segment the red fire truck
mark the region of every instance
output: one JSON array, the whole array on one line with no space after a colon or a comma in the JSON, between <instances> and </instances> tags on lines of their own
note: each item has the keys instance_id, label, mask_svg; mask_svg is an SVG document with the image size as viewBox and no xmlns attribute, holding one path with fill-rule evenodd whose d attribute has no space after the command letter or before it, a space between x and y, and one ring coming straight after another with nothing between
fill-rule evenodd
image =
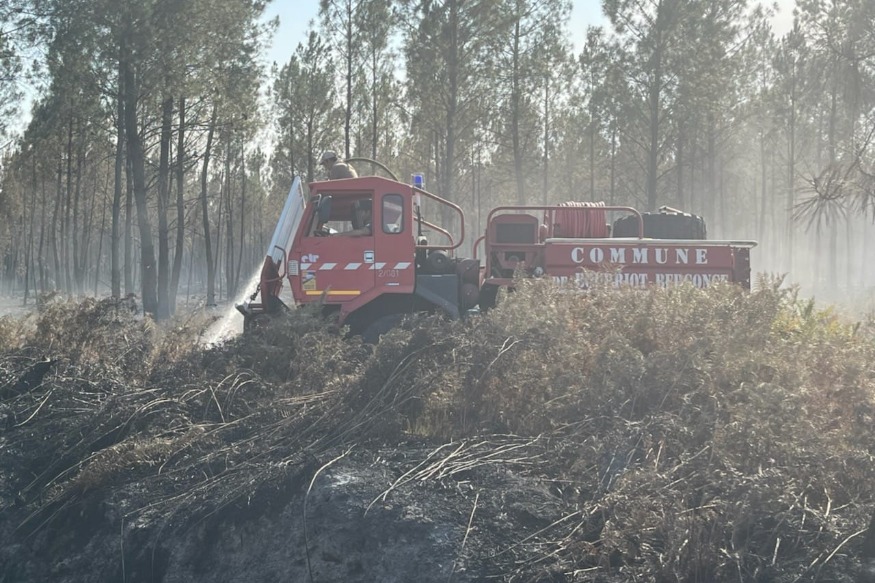
<instances>
[{"instance_id":1,"label":"red fire truck","mask_svg":"<svg viewBox=\"0 0 875 583\"><path fill-rule=\"evenodd\" d=\"M597 282L634 286L691 284L702 288L725 280L750 288L750 250L756 242L706 240L703 219L664 207L659 213L642 214L632 208L609 206L598 203L570 203L552 206L504 206L493 209L488 215L485 233L475 241L473 259L455 256L465 237L465 217L461 207L418 186L375 175L349 179L312 182L306 194L301 180L296 179L289 194L262 267L259 287L249 300L236 307L244 316L244 330L286 308L279 295L287 278L295 306L319 303L326 315L334 314L355 333L374 340L407 313L438 310L456 319L476 306L486 309L494 306L499 288L513 285L514 276L545 277L586 288ZM423 217L423 208L452 213L459 230L458 237ZM608 212L624 215L608 225Z\"/></svg>"}]
</instances>

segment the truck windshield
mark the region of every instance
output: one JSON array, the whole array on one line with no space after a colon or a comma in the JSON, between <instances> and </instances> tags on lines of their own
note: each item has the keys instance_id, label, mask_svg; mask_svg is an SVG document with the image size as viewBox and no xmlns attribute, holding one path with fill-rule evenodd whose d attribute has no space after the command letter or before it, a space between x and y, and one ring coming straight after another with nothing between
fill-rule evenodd
<instances>
[{"instance_id":1,"label":"truck windshield","mask_svg":"<svg viewBox=\"0 0 875 583\"><path fill-rule=\"evenodd\" d=\"M293 236L297 230L305 210L305 201L303 187L300 177L296 177L293 182L268 249L267 253L277 264L285 259L285 254Z\"/></svg>"}]
</instances>

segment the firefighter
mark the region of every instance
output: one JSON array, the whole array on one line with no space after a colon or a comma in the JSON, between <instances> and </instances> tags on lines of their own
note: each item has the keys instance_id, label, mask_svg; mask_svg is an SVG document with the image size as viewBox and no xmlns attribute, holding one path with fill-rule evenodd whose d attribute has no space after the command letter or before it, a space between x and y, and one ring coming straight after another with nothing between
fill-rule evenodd
<instances>
[{"instance_id":1,"label":"firefighter","mask_svg":"<svg viewBox=\"0 0 875 583\"><path fill-rule=\"evenodd\" d=\"M349 178L357 178L358 176L354 168L349 164L344 162L338 161L337 154L332 151L325 151L322 155L320 163L325 169L329 180Z\"/></svg>"},{"instance_id":2,"label":"firefighter","mask_svg":"<svg viewBox=\"0 0 875 583\"><path fill-rule=\"evenodd\" d=\"M365 199L354 202L353 209L354 216L353 221L353 230L345 231L341 235L354 236L370 236L372 233L372 203L371 199Z\"/></svg>"}]
</instances>

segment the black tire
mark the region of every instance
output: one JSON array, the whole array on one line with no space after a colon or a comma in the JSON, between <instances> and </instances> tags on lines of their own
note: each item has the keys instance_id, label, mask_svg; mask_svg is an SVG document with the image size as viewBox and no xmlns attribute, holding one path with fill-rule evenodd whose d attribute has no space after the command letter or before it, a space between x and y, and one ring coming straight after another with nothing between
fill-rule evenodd
<instances>
[{"instance_id":1,"label":"black tire","mask_svg":"<svg viewBox=\"0 0 875 583\"><path fill-rule=\"evenodd\" d=\"M403 314L391 314L381 317L369 324L362 334L362 339L365 343L374 345L378 343L381 336L399 325L403 318Z\"/></svg>"},{"instance_id":2,"label":"black tire","mask_svg":"<svg viewBox=\"0 0 875 583\"><path fill-rule=\"evenodd\" d=\"M707 233L705 222L702 217L686 213L643 213L642 217L644 224L644 238L667 239L700 240L706 239ZM616 220L613 226L612 237L638 237L638 220L633 214Z\"/></svg>"}]
</instances>

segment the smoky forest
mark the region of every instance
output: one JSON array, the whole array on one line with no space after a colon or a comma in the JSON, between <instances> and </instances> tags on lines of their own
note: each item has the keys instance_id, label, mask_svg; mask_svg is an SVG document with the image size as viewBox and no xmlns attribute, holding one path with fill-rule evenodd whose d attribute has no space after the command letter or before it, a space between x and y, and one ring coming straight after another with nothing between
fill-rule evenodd
<instances>
[{"instance_id":1,"label":"smoky forest","mask_svg":"<svg viewBox=\"0 0 875 583\"><path fill-rule=\"evenodd\" d=\"M0 583L285 581L579 583L875 583L875 63L875 3L871 0L592 0L171 0L2 0L0 15ZM619 269L581 284L584 236L605 241L604 204L679 216L696 236L651 236L677 248L675 262L703 282L706 251L727 271L704 285L619 285ZM496 277L474 254L487 226L491 210L508 205L538 205L590 218L587 235L568 234L569 272L525 274L516 255ZM272 253L278 223L313 244L285 263L300 309L282 310ZM558 225L514 211L504 226L546 249ZM354 237L327 239L335 210L369 235L345 262L316 248L350 249ZM328 285L362 268L370 286L387 272L381 298L344 313L362 290ZM455 256L408 235L428 221L431 230L467 233ZM313 15L300 39L283 38L276 9L283 1ZM353 165L363 180L330 182L321 162L327 150ZM370 241L399 241L397 262L382 270ZM583 4L600 9L598 22L581 30L572 24ZM456 216L417 201L433 193L460 207ZM645 247L644 221L613 252ZM245 333L218 336L230 313ZM290 44L287 60L269 59L271 45ZM263 301L231 306L252 293L258 278ZM380 210L382 230L366 221ZM418 286L404 296L402 277Z\"/></svg>"},{"instance_id":2,"label":"smoky forest","mask_svg":"<svg viewBox=\"0 0 875 583\"><path fill-rule=\"evenodd\" d=\"M489 209L505 204L599 201L651 211L665 205L704 216L712 238L757 240L752 270L781 275L824 297L852 296L872 285L875 106L875 4L864 0L799 0L792 8L792 28L777 35L772 25L776 6L741 0L603 0L603 25L571 31L567 0L321 0L315 19L287 62L265 62L265 47L280 41L267 2L244 0L136 1L7 0L0 9L0 216L3 294L28 301L42 294L140 296L145 310L162 320L175 313L178 297L208 305L240 297L261 260L294 175L310 181L324 177L318 163L322 150L378 160L401 176L424 173L426 187L465 208L469 232L481 233ZM360 175L378 171L363 162Z\"/></svg>"}]
</instances>

